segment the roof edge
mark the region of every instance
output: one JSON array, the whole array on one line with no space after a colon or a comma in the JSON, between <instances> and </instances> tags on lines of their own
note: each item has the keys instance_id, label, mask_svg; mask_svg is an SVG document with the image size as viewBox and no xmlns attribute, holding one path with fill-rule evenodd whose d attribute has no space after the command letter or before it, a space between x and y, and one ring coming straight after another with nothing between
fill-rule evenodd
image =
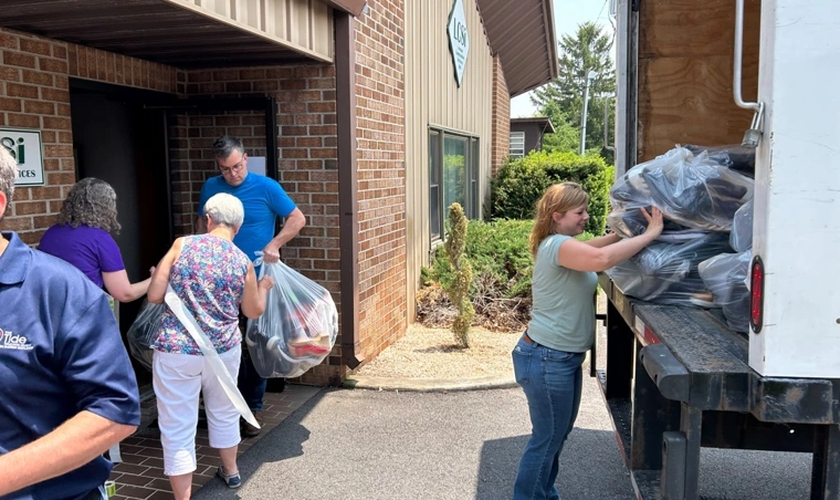
<instances>
[{"instance_id":1,"label":"roof edge","mask_svg":"<svg viewBox=\"0 0 840 500\"><path fill-rule=\"evenodd\" d=\"M556 130L550 118L546 116L537 116L535 117L527 117L511 118L510 121L511 124L529 123L533 123L544 126L544 133L556 133Z\"/></svg>"},{"instance_id":2,"label":"roof edge","mask_svg":"<svg viewBox=\"0 0 840 500\"><path fill-rule=\"evenodd\" d=\"M553 0L543 0L546 18L548 21L546 24L546 36L548 40L548 48L550 60L551 61L550 66L551 80L557 79L559 76L559 68L558 45L554 21Z\"/></svg>"},{"instance_id":3,"label":"roof edge","mask_svg":"<svg viewBox=\"0 0 840 500\"><path fill-rule=\"evenodd\" d=\"M334 8L350 14L356 17L360 16L364 10L367 4L366 0L321 0L325 3Z\"/></svg>"},{"instance_id":4,"label":"roof edge","mask_svg":"<svg viewBox=\"0 0 840 500\"><path fill-rule=\"evenodd\" d=\"M506 0L476 0L490 47L492 53L499 56L508 87L509 97L515 97L552 81L559 76L558 47L554 24L554 12L552 0L518 0L515 5ZM527 12L527 17L531 19L530 23L522 22L523 12Z\"/></svg>"}]
</instances>

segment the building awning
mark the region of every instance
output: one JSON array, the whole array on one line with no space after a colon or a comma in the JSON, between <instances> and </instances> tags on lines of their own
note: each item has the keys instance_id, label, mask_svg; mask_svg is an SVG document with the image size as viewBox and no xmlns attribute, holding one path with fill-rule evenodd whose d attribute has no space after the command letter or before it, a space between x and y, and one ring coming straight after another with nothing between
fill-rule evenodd
<instances>
[{"instance_id":1,"label":"building awning","mask_svg":"<svg viewBox=\"0 0 840 500\"><path fill-rule=\"evenodd\" d=\"M363 12L366 5L366 0L322 0L326 3L337 9L341 10L357 17Z\"/></svg>"},{"instance_id":2,"label":"building awning","mask_svg":"<svg viewBox=\"0 0 840 500\"><path fill-rule=\"evenodd\" d=\"M218 2L191 0L5 0L0 11L0 26L182 68L197 68L289 64L311 61L333 62L333 21L331 8L339 8L347 12L361 12L366 2L359 0L258 0L249 2Z\"/></svg>"},{"instance_id":3,"label":"building awning","mask_svg":"<svg viewBox=\"0 0 840 500\"><path fill-rule=\"evenodd\" d=\"M544 133L555 133L556 131L549 117L528 117L526 118L512 118L510 121L511 125L522 124L535 124L541 127Z\"/></svg>"},{"instance_id":4,"label":"building awning","mask_svg":"<svg viewBox=\"0 0 840 500\"><path fill-rule=\"evenodd\" d=\"M556 37L554 27L552 0L477 0L479 8L491 49L499 57L511 97L517 96L544 84L558 77L559 71Z\"/></svg>"}]
</instances>

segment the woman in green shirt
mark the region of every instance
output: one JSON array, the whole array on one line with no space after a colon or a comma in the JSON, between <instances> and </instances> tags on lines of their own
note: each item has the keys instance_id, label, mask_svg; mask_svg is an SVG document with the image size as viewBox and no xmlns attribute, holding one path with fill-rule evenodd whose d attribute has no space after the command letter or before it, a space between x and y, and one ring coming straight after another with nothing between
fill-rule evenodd
<instances>
[{"instance_id":1,"label":"woman in green shirt","mask_svg":"<svg viewBox=\"0 0 840 500\"><path fill-rule=\"evenodd\" d=\"M582 383L582 363L593 342L595 314L593 300L597 284L596 272L601 272L633 256L660 235L663 225L662 213L655 206L650 213L642 209L649 226L643 235L621 240L615 233L581 243L573 237L583 232L589 216L587 212L589 195L577 183L565 182L550 187L537 204L535 226L530 238L531 250L535 260L532 284L533 303L531 320L525 333L512 352L516 380L526 393L532 425L532 434L521 460L514 488L514 500L556 500L560 498L554 485L558 472L558 459L564 443L573 426L579 408Z\"/></svg>"}]
</instances>

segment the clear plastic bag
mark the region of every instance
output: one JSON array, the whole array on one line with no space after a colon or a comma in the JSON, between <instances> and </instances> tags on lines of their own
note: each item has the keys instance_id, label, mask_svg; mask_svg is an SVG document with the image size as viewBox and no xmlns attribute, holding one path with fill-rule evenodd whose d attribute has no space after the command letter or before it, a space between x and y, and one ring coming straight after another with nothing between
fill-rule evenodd
<instances>
[{"instance_id":1,"label":"clear plastic bag","mask_svg":"<svg viewBox=\"0 0 840 500\"><path fill-rule=\"evenodd\" d=\"M253 364L259 374L265 378L288 377L298 377L314 366L320 364L330 353L335 343L338 331L338 313L330 293L323 287L279 261L275 264L263 263L263 272L274 279L276 285L268 292L266 310L260 318L248 321L245 339Z\"/></svg>"},{"instance_id":2,"label":"clear plastic bag","mask_svg":"<svg viewBox=\"0 0 840 500\"><path fill-rule=\"evenodd\" d=\"M729 251L728 235L724 233L706 233L685 242L671 242L655 241L630 259L608 270L607 274L626 295L643 300L661 304L678 305L689 305L698 303L692 301L692 296L705 290L705 285L698 272L698 266L701 262L721 253Z\"/></svg>"},{"instance_id":3,"label":"clear plastic bag","mask_svg":"<svg viewBox=\"0 0 840 500\"><path fill-rule=\"evenodd\" d=\"M652 160L637 165L631 169L615 183L610 192L610 198L613 209L607 220L609 226L622 237L630 237L643 233L647 223L639 209L654 206L662 210L666 220L663 234L691 229L706 231L726 232L731 231L734 214L753 194L754 180L729 168L730 161L719 152L711 155L705 150L695 154L688 149L679 146Z\"/></svg>"},{"instance_id":4,"label":"clear plastic bag","mask_svg":"<svg viewBox=\"0 0 840 500\"><path fill-rule=\"evenodd\" d=\"M684 146L696 155L706 151L712 160L748 176L754 179L755 171L755 149L733 144L734 145L707 147L709 146L691 145Z\"/></svg>"},{"instance_id":5,"label":"clear plastic bag","mask_svg":"<svg viewBox=\"0 0 840 500\"><path fill-rule=\"evenodd\" d=\"M735 212L732 229L730 236L730 244L733 250L737 252L744 252L752 248L753 222L753 199L751 199Z\"/></svg>"},{"instance_id":6,"label":"clear plastic bag","mask_svg":"<svg viewBox=\"0 0 840 500\"><path fill-rule=\"evenodd\" d=\"M151 346L157 339L162 318L167 306L164 304L157 304L146 302L129 329L127 333L127 341L130 354L144 367L152 372L153 351Z\"/></svg>"},{"instance_id":7,"label":"clear plastic bag","mask_svg":"<svg viewBox=\"0 0 840 500\"><path fill-rule=\"evenodd\" d=\"M700 276L714 299L715 304L721 307L729 327L733 330L740 332L749 332L750 295L747 285L747 278L751 257L751 251L745 251L737 254L728 253L719 254L699 264L698 268Z\"/></svg>"}]
</instances>

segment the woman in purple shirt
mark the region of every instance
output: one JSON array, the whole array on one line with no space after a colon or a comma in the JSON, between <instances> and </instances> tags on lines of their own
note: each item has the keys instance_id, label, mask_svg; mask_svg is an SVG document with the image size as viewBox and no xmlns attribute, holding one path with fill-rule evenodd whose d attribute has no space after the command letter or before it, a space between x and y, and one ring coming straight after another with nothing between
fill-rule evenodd
<instances>
[{"instance_id":1,"label":"woman in purple shirt","mask_svg":"<svg viewBox=\"0 0 840 500\"><path fill-rule=\"evenodd\" d=\"M49 228L41 238L38 249L67 261L79 269L98 286L104 289L119 302L131 302L145 295L151 279L132 284L129 280L119 248L110 233L112 231L118 233L121 227L117 220L116 194L113 188L105 181L93 177L80 180L71 189L63 204L56 224Z\"/></svg>"}]
</instances>

